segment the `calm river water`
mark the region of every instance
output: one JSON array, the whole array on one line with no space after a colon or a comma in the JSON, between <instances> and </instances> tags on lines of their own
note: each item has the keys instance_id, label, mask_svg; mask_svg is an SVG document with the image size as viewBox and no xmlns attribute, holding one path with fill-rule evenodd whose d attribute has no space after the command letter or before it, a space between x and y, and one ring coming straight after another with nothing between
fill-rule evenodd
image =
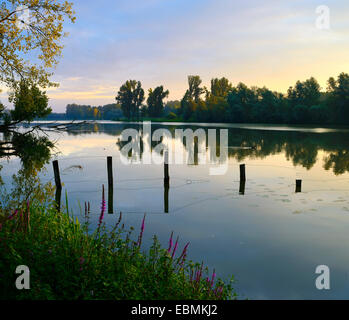
<instances>
[{"instance_id":1,"label":"calm river water","mask_svg":"<svg viewBox=\"0 0 349 320\"><path fill-rule=\"evenodd\" d=\"M98 122L60 133L49 133L50 139L56 140L57 153L52 160L58 159L63 183L62 204L67 191L70 209L79 217L84 214L80 209L86 200L91 203L92 218L95 224L99 217L102 185L108 186L107 173L107 156L113 156L114 191L113 214L106 215L106 223L111 226L116 222L121 210L125 224L139 228L144 214L146 212L145 247L150 244L152 235L156 234L165 247L172 230L180 239L180 249L190 241L189 258L215 268L218 275L225 279L235 276L235 287L241 298L258 299L322 299L349 299L349 129L248 125L224 125L152 124L152 133L159 128L167 128L174 138L166 138L170 143L177 146L182 143L174 135L176 129L204 129L206 134L211 129L228 129L228 138L227 158L220 163L228 166L223 175L211 175L212 163L200 164L198 153L194 151L192 164L170 164L170 189L166 192L163 181L163 165L142 163L145 143L138 154L133 154L133 162L127 165L122 161L120 149L127 143L120 142L120 134L125 128L143 129L142 125L122 123ZM316 277L315 270L318 265L327 265L331 270L330 290L317 290L315 284ZM20 160L11 157L10 161L1 159L3 181L10 184L10 176L20 168ZM245 164L247 179L244 192L240 188L239 164ZM41 176L43 181L54 181L52 166L50 162ZM295 193L295 179L302 179L302 193ZM163 158L153 145L154 160ZM218 142L217 153L222 149ZM204 152L211 152L204 146Z\"/></svg>"}]
</instances>

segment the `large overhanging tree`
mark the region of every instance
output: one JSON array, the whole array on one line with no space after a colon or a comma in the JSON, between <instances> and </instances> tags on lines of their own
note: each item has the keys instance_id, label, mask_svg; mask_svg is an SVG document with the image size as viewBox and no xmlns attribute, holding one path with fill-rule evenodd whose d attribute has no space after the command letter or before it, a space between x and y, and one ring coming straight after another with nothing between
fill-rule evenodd
<instances>
[{"instance_id":1,"label":"large overhanging tree","mask_svg":"<svg viewBox=\"0 0 349 320\"><path fill-rule=\"evenodd\" d=\"M38 87L45 88L58 85L50 81L52 70L57 64L62 51L62 39L66 34L63 30L63 25L65 20L69 20L74 23L75 18L71 3L66 1L52 0L0 0L0 84L5 85L10 91L10 101L15 100L15 95L23 85L23 81L31 87ZM33 110L24 116L18 115L16 120L31 121L33 117L37 114L37 110ZM3 112L3 108L0 103L0 118ZM37 106L42 109L42 104Z\"/></svg>"},{"instance_id":2,"label":"large overhanging tree","mask_svg":"<svg viewBox=\"0 0 349 320\"><path fill-rule=\"evenodd\" d=\"M42 90L49 87L58 85L50 81L53 69L57 63L62 51L62 39L66 35L63 30L63 25L66 20L74 22L75 18L71 3L61 0L0 0L0 87L7 87L10 94L9 101L13 103L14 109L6 113L4 106L0 101L0 132L3 132L4 140L0 142L0 157L15 155L21 158L24 166L39 168L48 160L53 144L44 136L34 136L32 131L40 129L39 125L24 133L17 132L16 125L21 122L29 122L38 117L42 117L51 112L46 94Z\"/></svg>"}]
</instances>

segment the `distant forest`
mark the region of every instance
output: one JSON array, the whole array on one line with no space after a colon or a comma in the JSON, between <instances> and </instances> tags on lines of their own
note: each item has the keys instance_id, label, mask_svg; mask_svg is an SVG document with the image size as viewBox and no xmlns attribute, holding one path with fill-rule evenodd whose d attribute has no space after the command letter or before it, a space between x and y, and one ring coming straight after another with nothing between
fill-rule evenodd
<instances>
[{"instance_id":1,"label":"distant forest","mask_svg":"<svg viewBox=\"0 0 349 320\"><path fill-rule=\"evenodd\" d=\"M153 89L149 89L147 99L145 99L145 93L140 81L130 80L121 86L116 97L116 103L98 107L73 104L67 105L65 114L52 114L46 119L113 120L132 120L153 119L178 121L239 123L273 123L296 124L349 124L349 74L341 73L336 79L331 77L328 81L326 91L322 90L316 79L312 77L304 82L297 81L295 85L290 87L285 95L265 88L249 87L241 82L234 87L225 77L212 79L210 88L202 86L202 81L199 76L188 76L188 88L181 101L163 101L169 96L169 91L160 86Z\"/></svg>"}]
</instances>

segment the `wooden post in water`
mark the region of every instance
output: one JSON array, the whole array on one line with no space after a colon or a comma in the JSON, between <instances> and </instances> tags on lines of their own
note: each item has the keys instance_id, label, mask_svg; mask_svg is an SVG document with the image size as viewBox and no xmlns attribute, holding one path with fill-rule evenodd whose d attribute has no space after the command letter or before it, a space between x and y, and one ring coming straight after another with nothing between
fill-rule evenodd
<instances>
[{"instance_id":1,"label":"wooden post in water","mask_svg":"<svg viewBox=\"0 0 349 320\"><path fill-rule=\"evenodd\" d=\"M240 185L239 192L240 195L245 195L245 189L246 181L240 181Z\"/></svg>"},{"instance_id":2,"label":"wooden post in water","mask_svg":"<svg viewBox=\"0 0 349 320\"><path fill-rule=\"evenodd\" d=\"M246 168L245 164L241 164L240 167L240 182L245 182L246 180L246 171L245 173Z\"/></svg>"},{"instance_id":3,"label":"wooden post in water","mask_svg":"<svg viewBox=\"0 0 349 320\"><path fill-rule=\"evenodd\" d=\"M62 187L60 176L58 161L59 160L54 160L53 163L54 177L55 179L56 189L61 189Z\"/></svg>"},{"instance_id":4,"label":"wooden post in water","mask_svg":"<svg viewBox=\"0 0 349 320\"><path fill-rule=\"evenodd\" d=\"M170 180L169 173L169 154L167 150L164 153L164 185L165 187L169 187Z\"/></svg>"},{"instance_id":5,"label":"wooden post in water","mask_svg":"<svg viewBox=\"0 0 349 320\"><path fill-rule=\"evenodd\" d=\"M194 138L194 165L197 166L198 164L198 157L199 149L198 142L198 138L196 135Z\"/></svg>"},{"instance_id":6,"label":"wooden post in water","mask_svg":"<svg viewBox=\"0 0 349 320\"><path fill-rule=\"evenodd\" d=\"M166 186L165 184L164 189L164 211L165 213L169 213L169 186Z\"/></svg>"},{"instance_id":7,"label":"wooden post in water","mask_svg":"<svg viewBox=\"0 0 349 320\"><path fill-rule=\"evenodd\" d=\"M107 157L107 164L108 182L108 212L109 214L113 214L113 170L112 161L112 157Z\"/></svg>"},{"instance_id":8,"label":"wooden post in water","mask_svg":"<svg viewBox=\"0 0 349 320\"><path fill-rule=\"evenodd\" d=\"M302 191L302 180L296 180L296 193L301 193Z\"/></svg>"},{"instance_id":9,"label":"wooden post in water","mask_svg":"<svg viewBox=\"0 0 349 320\"><path fill-rule=\"evenodd\" d=\"M62 186L60 176L58 160L54 160L53 163L54 179L55 177L56 192L55 196L56 206L57 211L60 211L61 204L61 200Z\"/></svg>"}]
</instances>

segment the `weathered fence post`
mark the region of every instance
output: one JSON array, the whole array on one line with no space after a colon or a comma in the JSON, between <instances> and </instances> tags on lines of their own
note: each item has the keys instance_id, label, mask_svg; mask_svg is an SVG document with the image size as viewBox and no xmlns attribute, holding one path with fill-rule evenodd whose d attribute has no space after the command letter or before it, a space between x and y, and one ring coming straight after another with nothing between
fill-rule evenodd
<instances>
[{"instance_id":1,"label":"weathered fence post","mask_svg":"<svg viewBox=\"0 0 349 320\"><path fill-rule=\"evenodd\" d=\"M170 178L169 175L169 155L168 151L165 151L164 156L164 183L165 187L169 187Z\"/></svg>"},{"instance_id":2,"label":"weathered fence post","mask_svg":"<svg viewBox=\"0 0 349 320\"><path fill-rule=\"evenodd\" d=\"M246 181L240 181L240 185L239 192L240 195L245 195L245 189Z\"/></svg>"},{"instance_id":3,"label":"weathered fence post","mask_svg":"<svg viewBox=\"0 0 349 320\"><path fill-rule=\"evenodd\" d=\"M302 180L296 180L296 193L301 193L302 191Z\"/></svg>"},{"instance_id":4,"label":"weathered fence post","mask_svg":"<svg viewBox=\"0 0 349 320\"><path fill-rule=\"evenodd\" d=\"M58 161L59 160L54 160L53 163L54 176L55 180L56 187L57 189L61 189L62 187L60 176Z\"/></svg>"},{"instance_id":5,"label":"weathered fence post","mask_svg":"<svg viewBox=\"0 0 349 320\"><path fill-rule=\"evenodd\" d=\"M194 138L194 165L198 165L198 157L199 153L198 138L196 135Z\"/></svg>"},{"instance_id":6,"label":"weathered fence post","mask_svg":"<svg viewBox=\"0 0 349 320\"><path fill-rule=\"evenodd\" d=\"M240 181L244 182L245 180L246 182L246 165L242 164L240 164Z\"/></svg>"},{"instance_id":7,"label":"weathered fence post","mask_svg":"<svg viewBox=\"0 0 349 320\"><path fill-rule=\"evenodd\" d=\"M240 167L240 182L245 182L246 180L246 168L245 164L241 164Z\"/></svg>"},{"instance_id":8,"label":"weathered fence post","mask_svg":"<svg viewBox=\"0 0 349 320\"><path fill-rule=\"evenodd\" d=\"M57 211L60 211L61 204L61 200L62 186L60 176L58 160L54 160L53 163L54 178L55 178L56 191L55 195L56 207Z\"/></svg>"},{"instance_id":9,"label":"weathered fence post","mask_svg":"<svg viewBox=\"0 0 349 320\"><path fill-rule=\"evenodd\" d=\"M164 211L165 213L169 213L169 186L166 186L165 184L164 191Z\"/></svg>"},{"instance_id":10,"label":"weathered fence post","mask_svg":"<svg viewBox=\"0 0 349 320\"><path fill-rule=\"evenodd\" d=\"M108 182L108 212L109 214L113 214L113 170L112 161L112 157L107 157L107 164Z\"/></svg>"},{"instance_id":11,"label":"weathered fence post","mask_svg":"<svg viewBox=\"0 0 349 320\"><path fill-rule=\"evenodd\" d=\"M240 179L239 194L241 195L245 195L246 176L246 171L245 173L246 168L245 164L241 164L240 167Z\"/></svg>"}]
</instances>

